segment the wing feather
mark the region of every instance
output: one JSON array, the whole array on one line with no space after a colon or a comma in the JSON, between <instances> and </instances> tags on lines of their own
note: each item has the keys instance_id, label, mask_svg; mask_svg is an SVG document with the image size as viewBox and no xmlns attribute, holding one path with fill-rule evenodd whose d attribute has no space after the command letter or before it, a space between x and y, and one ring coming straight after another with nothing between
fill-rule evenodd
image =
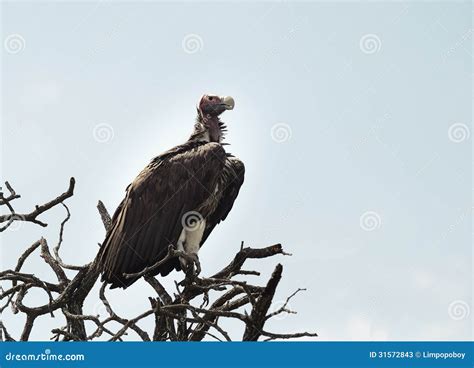
<instances>
[{"instance_id":1,"label":"wing feather","mask_svg":"<svg viewBox=\"0 0 474 368\"><path fill-rule=\"evenodd\" d=\"M226 163L226 153L219 143L200 143L199 145L173 154L166 153L154 160L142 171L127 189L126 196L114 215L111 228L101 248L100 263L103 272L102 279L112 284L112 287L126 287L137 280L124 278L123 273L135 273L155 263L166 255L169 243L176 244L182 229L181 219L186 212L196 210L211 193ZM167 274L174 268L179 268L179 262L174 259L171 263L160 268L156 273Z\"/></svg>"},{"instance_id":2,"label":"wing feather","mask_svg":"<svg viewBox=\"0 0 474 368\"><path fill-rule=\"evenodd\" d=\"M201 246L206 240L216 225L222 221L224 221L231 210L238 195L241 187L244 181L245 167L242 161L229 154L227 157L225 165L222 173L220 186L223 191L223 194L215 210L208 219L206 226L201 242Z\"/></svg>"}]
</instances>

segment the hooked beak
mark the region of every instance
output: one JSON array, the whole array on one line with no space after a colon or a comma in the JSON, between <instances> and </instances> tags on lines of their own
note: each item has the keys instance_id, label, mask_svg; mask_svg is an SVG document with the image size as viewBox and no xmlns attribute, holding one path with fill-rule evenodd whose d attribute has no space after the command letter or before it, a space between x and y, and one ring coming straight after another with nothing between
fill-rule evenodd
<instances>
[{"instance_id":1,"label":"hooked beak","mask_svg":"<svg viewBox=\"0 0 474 368\"><path fill-rule=\"evenodd\" d=\"M221 99L222 103L224 106L226 110L233 110L235 103L234 99L230 96L222 96Z\"/></svg>"},{"instance_id":2,"label":"hooked beak","mask_svg":"<svg viewBox=\"0 0 474 368\"><path fill-rule=\"evenodd\" d=\"M218 116L227 110L232 110L235 105L234 99L229 96L214 96L217 98L211 103L207 102L198 107L202 114L207 115Z\"/></svg>"}]
</instances>

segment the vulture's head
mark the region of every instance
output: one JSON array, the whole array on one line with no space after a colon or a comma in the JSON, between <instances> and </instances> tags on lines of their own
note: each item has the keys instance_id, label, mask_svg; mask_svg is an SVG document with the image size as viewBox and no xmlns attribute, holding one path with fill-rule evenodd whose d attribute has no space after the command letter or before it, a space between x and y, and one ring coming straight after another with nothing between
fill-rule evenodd
<instances>
[{"instance_id":1,"label":"vulture's head","mask_svg":"<svg viewBox=\"0 0 474 368\"><path fill-rule=\"evenodd\" d=\"M198 105L198 109L202 116L207 116L216 117L223 113L226 110L233 110L235 103L233 98L229 96L219 96L208 94L202 95L202 97Z\"/></svg>"}]
</instances>

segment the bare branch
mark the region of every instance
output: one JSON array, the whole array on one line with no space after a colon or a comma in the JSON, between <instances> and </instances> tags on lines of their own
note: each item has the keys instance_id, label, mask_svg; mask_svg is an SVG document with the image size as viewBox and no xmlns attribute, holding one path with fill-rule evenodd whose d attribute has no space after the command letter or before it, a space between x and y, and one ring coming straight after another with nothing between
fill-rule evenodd
<instances>
[{"instance_id":1,"label":"bare branch","mask_svg":"<svg viewBox=\"0 0 474 368\"><path fill-rule=\"evenodd\" d=\"M76 270L78 271L82 269L87 266L77 266L69 264L65 264L62 260L59 254L59 251L61 247L63 240L63 236L64 232L65 224L70 220L71 216L69 209L64 203L61 203L62 205L66 210L67 215L66 215L65 219L61 222L60 229L58 244L53 248L54 256L55 254L55 259L62 268L72 270Z\"/></svg>"},{"instance_id":2,"label":"bare branch","mask_svg":"<svg viewBox=\"0 0 474 368\"><path fill-rule=\"evenodd\" d=\"M260 333L262 336L266 336L269 338L264 340L264 341L268 341L278 339L292 339L304 337L317 337L319 336L315 333L304 332L300 333L284 334L272 333L261 330Z\"/></svg>"},{"instance_id":3,"label":"bare branch","mask_svg":"<svg viewBox=\"0 0 474 368\"><path fill-rule=\"evenodd\" d=\"M247 324L247 326L243 336L243 341L257 341L261 333L261 331L266 320L266 315L270 306L277 287L281 278L283 268L281 264L278 264L273 273L264 290L253 307L250 317L251 323Z\"/></svg>"},{"instance_id":4,"label":"bare branch","mask_svg":"<svg viewBox=\"0 0 474 368\"><path fill-rule=\"evenodd\" d=\"M1 320L0 322L0 341L15 341L8 332L5 326Z\"/></svg>"},{"instance_id":5,"label":"bare branch","mask_svg":"<svg viewBox=\"0 0 474 368\"><path fill-rule=\"evenodd\" d=\"M4 231L9 226L15 221L20 221L31 222L39 225L43 227L48 225L37 219L38 216L52 208L66 199L73 196L75 184L75 178L70 179L69 187L66 192L65 192L56 198L45 204L36 206L34 211L27 214L17 214L13 209L9 203L10 201L2 196L2 203L7 205L11 211L11 215L0 215L0 223L7 222L7 225L1 228L0 227L0 232Z\"/></svg>"},{"instance_id":6,"label":"bare branch","mask_svg":"<svg viewBox=\"0 0 474 368\"><path fill-rule=\"evenodd\" d=\"M236 273L240 270L244 263L248 259L258 259L265 258L273 256L277 254L290 255L290 254L284 252L282 248L281 244L277 244L264 248L254 249L256 248L242 248L237 254L232 262L222 270L211 277L214 278L224 278Z\"/></svg>"},{"instance_id":7,"label":"bare branch","mask_svg":"<svg viewBox=\"0 0 474 368\"><path fill-rule=\"evenodd\" d=\"M277 310L267 315L266 318L267 320L279 314L283 313L296 314L296 312L288 309L287 308L289 302L295 295L301 291L305 291L307 290L303 288L299 288L289 296L287 298L284 304Z\"/></svg>"},{"instance_id":8,"label":"bare branch","mask_svg":"<svg viewBox=\"0 0 474 368\"><path fill-rule=\"evenodd\" d=\"M4 196L3 192L0 192L0 205L6 205L8 201L9 202L10 202L21 197L22 196L18 195L9 183L7 180L5 183L6 188L9 190L10 194L8 197L4 197Z\"/></svg>"},{"instance_id":9,"label":"bare branch","mask_svg":"<svg viewBox=\"0 0 474 368\"><path fill-rule=\"evenodd\" d=\"M99 200L97 206L97 208L101 217L101 219L106 230L107 232L111 227L112 223L112 219L103 202Z\"/></svg>"},{"instance_id":10,"label":"bare branch","mask_svg":"<svg viewBox=\"0 0 474 368\"><path fill-rule=\"evenodd\" d=\"M269 280L262 286L245 281L235 280L235 276L251 276L256 281L261 274L256 270L242 269L247 259L265 259L279 254L287 255L279 244L263 248L244 247L244 242L231 262L220 271L209 277L199 278L191 272L186 273L182 281L174 283L176 290L167 290L158 278L153 276L158 267L172 258L179 257L192 261L192 257L170 245L164 258L139 272L125 275L128 279L143 277L157 295L148 298L151 307L132 318L125 318L119 315L106 296L107 284L102 284L97 295L106 310L106 315L97 315L84 312L84 302L91 292L99 276L98 258L83 266L64 263L60 256L61 247L65 246L65 228L72 215L64 200L73 196L75 181L72 177L68 190L50 202L35 207L33 212L18 215L10 202L20 197L7 182L8 196L0 192L0 206L4 206L11 214L0 216L1 231L16 221L24 221L46 226L37 217L61 203L67 213L60 225L58 241L51 254L47 239L41 238L28 247L19 257L13 270L0 271L0 300L4 300L0 313L9 305L14 313L23 313L25 320L19 339L23 341L29 340L37 318L44 315L61 314L66 320L66 326L51 328L53 341L92 341L106 334L112 342L130 339L129 332L133 331L142 341L163 341L202 341L205 337L221 341L231 341L231 334L222 327L221 320L232 319L244 324L245 329L243 340L255 341L262 337L268 340L318 336L309 332L278 334L266 331L264 327L267 320L281 313L295 313L288 308L289 301L302 289L298 289L287 298L283 306L268 314L282 274L282 266L278 264ZM54 283L23 271L27 259L32 256L38 247L45 265L58 280ZM47 300L37 305L25 305L23 301L28 292L40 288L47 296ZM112 219L104 204L99 200L97 207L106 231L110 230ZM4 325L0 320L0 341L15 341ZM138 325L150 316L155 318L150 331ZM127 291L123 291L125 300Z\"/></svg>"}]
</instances>

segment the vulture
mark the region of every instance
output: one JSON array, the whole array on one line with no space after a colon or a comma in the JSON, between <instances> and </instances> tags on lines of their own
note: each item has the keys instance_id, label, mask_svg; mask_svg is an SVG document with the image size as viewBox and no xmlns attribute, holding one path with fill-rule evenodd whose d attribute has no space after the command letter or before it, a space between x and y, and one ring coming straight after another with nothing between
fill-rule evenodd
<instances>
[{"instance_id":1,"label":"vulture","mask_svg":"<svg viewBox=\"0 0 474 368\"><path fill-rule=\"evenodd\" d=\"M225 151L223 140L227 130L225 124L219 118L223 111L234 109L234 99L229 96L220 97L212 94L205 94L200 100L197 107L197 116L193 132L187 141L153 158L150 162L127 188L125 196L112 217L112 222L98 255L98 266L102 275L102 281L109 283L111 288L126 288L135 282L139 277L126 277L125 274L136 274L151 266L153 275L167 276L172 270L188 270L190 266L196 275L200 272L198 251L218 223L225 220L232 208L244 179L244 164L237 158ZM186 254L186 259L179 257L171 258L156 268L152 267L167 256L170 245Z\"/></svg>"}]
</instances>

